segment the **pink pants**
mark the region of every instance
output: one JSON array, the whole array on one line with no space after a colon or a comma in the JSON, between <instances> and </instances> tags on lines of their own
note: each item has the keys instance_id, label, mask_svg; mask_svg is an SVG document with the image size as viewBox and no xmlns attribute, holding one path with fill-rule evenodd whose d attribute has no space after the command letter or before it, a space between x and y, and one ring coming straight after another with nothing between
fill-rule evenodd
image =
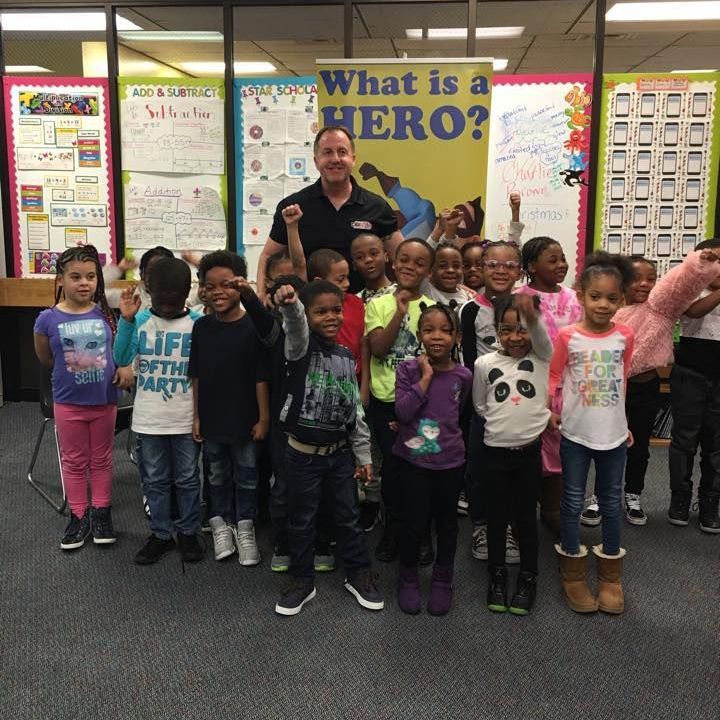
<instances>
[{"instance_id":1,"label":"pink pants","mask_svg":"<svg viewBox=\"0 0 720 720\"><path fill-rule=\"evenodd\" d=\"M94 507L109 507L111 503L112 465L112 453L117 405L92 406L54 403L54 411L61 453L63 474L66 494L71 511L76 517L82 517L88 506L88 487L87 476L89 471L90 496Z\"/></svg>"}]
</instances>

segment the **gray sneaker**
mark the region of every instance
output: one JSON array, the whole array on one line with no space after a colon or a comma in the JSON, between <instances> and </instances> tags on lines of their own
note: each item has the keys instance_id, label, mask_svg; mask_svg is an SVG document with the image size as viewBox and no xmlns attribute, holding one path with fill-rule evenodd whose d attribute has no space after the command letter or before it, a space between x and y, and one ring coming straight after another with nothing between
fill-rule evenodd
<instances>
[{"instance_id":1,"label":"gray sneaker","mask_svg":"<svg viewBox=\"0 0 720 720\"><path fill-rule=\"evenodd\" d=\"M519 547L511 526L508 526L506 532L506 549L505 553L506 563L509 565L515 565L520 563L520 552Z\"/></svg>"},{"instance_id":2,"label":"gray sneaker","mask_svg":"<svg viewBox=\"0 0 720 720\"><path fill-rule=\"evenodd\" d=\"M227 524L223 518L219 516L210 518L209 523L212 533L215 559L219 561L234 554L236 550L233 533L231 528Z\"/></svg>"},{"instance_id":3,"label":"gray sneaker","mask_svg":"<svg viewBox=\"0 0 720 720\"><path fill-rule=\"evenodd\" d=\"M282 573L288 572L291 561L289 550L286 542L282 540L276 543L271 561L271 569L273 572Z\"/></svg>"},{"instance_id":4,"label":"gray sneaker","mask_svg":"<svg viewBox=\"0 0 720 720\"><path fill-rule=\"evenodd\" d=\"M336 568L336 562L332 547L329 542L323 542L318 544L317 542L314 553L314 568L315 572L333 572Z\"/></svg>"},{"instance_id":5,"label":"gray sneaker","mask_svg":"<svg viewBox=\"0 0 720 720\"><path fill-rule=\"evenodd\" d=\"M474 526L472 537L472 554L475 559L482 560L488 560L487 531L487 525L484 524Z\"/></svg>"},{"instance_id":6,"label":"gray sneaker","mask_svg":"<svg viewBox=\"0 0 720 720\"><path fill-rule=\"evenodd\" d=\"M238 551L239 563L244 566L254 566L260 564L260 554L256 542L254 525L253 520L246 519L238 521L235 537Z\"/></svg>"}]
</instances>

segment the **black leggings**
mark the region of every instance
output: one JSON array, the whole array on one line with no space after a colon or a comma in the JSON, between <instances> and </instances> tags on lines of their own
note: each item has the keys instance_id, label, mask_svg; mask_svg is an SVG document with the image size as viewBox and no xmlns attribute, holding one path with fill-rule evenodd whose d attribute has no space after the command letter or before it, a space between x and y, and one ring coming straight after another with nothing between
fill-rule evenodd
<instances>
[{"instance_id":1,"label":"black leggings","mask_svg":"<svg viewBox=\"0 0 720 720\"><path fill-rule=\"evenodd\" d=\"M431 520L434 519L437 533L437 549L436 560L438 565L452 565L456 551L458 530L457 515L457 503L464 476L464 466L442 470L431 470L419 467L399 458L404 497L403 527L400 542L400 562L404 565L412 566L417 564L421 540L426 537Z\"/></svg>"},{"instance_id":2,"label":"black leggings","mask_svg":"<svg viewBox=\"0 0 720 720\"><path fill-rule=\"evenodd\" d=\"M484 451L486 482L488 489L488 558L490 567L503 567L505 563L506 529L509 522L513 522L517 531L520 550L520 570L537 573L538 563L538 535L536 515L536 506L542 475L541 442L537 442L522 449L513 449L485 446Z\"/></svg>"}]
</instances>

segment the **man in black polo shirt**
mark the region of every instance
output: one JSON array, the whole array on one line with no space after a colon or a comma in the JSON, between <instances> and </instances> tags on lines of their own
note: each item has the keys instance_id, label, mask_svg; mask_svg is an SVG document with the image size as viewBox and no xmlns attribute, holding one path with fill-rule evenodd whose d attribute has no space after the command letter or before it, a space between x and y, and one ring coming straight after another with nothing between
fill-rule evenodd
<instances>
[{"instance_id":1,"label":"man in black polo shirt","mask_svg":"<svg viewBox=\"0 0 720 720\"><path fill-rule=\"evenodd\" d=\"M277 206L271 231L259 259L257 271L257 287L264 288L266 259L287 247L287 229L281 213L283 208L298 203L303 213L299 223L299 232L306 258L315 250L326 248L335 250L346 258L351 268L350 245L354 237L364 232L371 232L383 238L390 236L393 245L403 239L398 229L397 219L390 205L381 197L359 186L351 176L355 161L355 148L353 139L344 127L330 126L319 130L314 142L314 162L321 176L317 182L283 199ZM350 278L352 292L360 289L359 276L353 271Z\"/></svg>"}]
</instances>

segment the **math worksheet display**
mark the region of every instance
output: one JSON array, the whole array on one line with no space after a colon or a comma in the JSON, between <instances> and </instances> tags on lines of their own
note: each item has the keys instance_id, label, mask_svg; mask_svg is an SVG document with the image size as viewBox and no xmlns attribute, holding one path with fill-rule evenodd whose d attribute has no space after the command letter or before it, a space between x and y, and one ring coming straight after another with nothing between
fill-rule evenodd
<instances>
[{"instance_id":1,"label":"math worksheet display","mask_svg":"<svg viewBox=\"0 0 720 720\"><path fill-rule=\"evenodd\" d=\"M87 244L96 246L103 262L111 261L114 254L113 206L111 187L111 150L109 140L107 79L57 78L41 81L37 78L5 77L4 82L8 156L12 201L12 229L15 248L15 276L22 277L55 275L58 256L68 247Z\"/></svg>"},{"instance_id":2,"label":"math worksheet display","mask_svg":"<svg viewBox=\"0 0 720 720\"><path fill-rule=\"evenodd\" d=\"M224 90L222 79L166 79L122 78L120 84L121 143L123 175L123 204L126 247L139 257L146 248L162 245L174 251L223 249L227 246Z\"/></svg>"}]
</instances>

